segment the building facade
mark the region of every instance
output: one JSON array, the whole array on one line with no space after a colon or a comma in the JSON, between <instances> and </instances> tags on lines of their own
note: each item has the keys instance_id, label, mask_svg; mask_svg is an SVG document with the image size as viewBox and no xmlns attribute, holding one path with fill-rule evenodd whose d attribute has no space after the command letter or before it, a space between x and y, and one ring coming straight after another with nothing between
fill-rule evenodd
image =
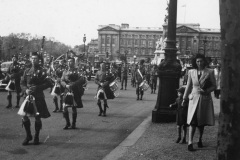
<instances>
[{"instance_id":1,"label":"building facade","mask_svg":"<svg viewBox=\"0 0 240 160\"><path fill-rule=\"evenodd\" d=\"M105 56L108 51L111 60L116 60L122 55L126 56L128 61L133 61L135 55L137 60L150 57L152 59L155 55L154 53L156 49L156 42L162 38L163 40L167 35L167 24L165 24L160 28L155 28L149 27L145 28L137 27L129 27L129 24L122 24L121 26L112 24L107 25L100 25L98 29L98 49L99 51L98 56ZM179 56L193 55L199 52L206 55L208 57L219 58L221 57L220 46L220 29L208 29L200 28L200 24L177 24L177 44L180 54Z\"/></svg>"}]
</instances>

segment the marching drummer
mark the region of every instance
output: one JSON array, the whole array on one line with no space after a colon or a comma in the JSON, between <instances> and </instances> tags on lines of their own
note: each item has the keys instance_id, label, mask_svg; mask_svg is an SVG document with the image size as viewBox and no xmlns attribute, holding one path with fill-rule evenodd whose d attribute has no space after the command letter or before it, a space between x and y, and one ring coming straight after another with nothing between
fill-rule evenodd
<instances>
[{"instance_id":1,"label":"marching drummer","mask_svg":"<svg viewBox=\"0 0 240 160\"><path fill-rule=\"evenodd\" d=\"M106 71L105 63L101 63L100 65L100 69L96 74L95 79L95 83L98 84L97 97L97 104L99 108L99 115L97 116L106 116L106 112L107 108L109 108L107 103L107 99L114 99L115 97L114 92L110 89L109 84L114 81L115 78L112 73L110 73L107 69ZM101 103L101 99L103 101L104 109L102 109Z\"/></svg>"},{"instance_id":2,"label":"marching drummer","mask_svg":"<svg viewBox=\"0 0 240 160\"><path fill-rule=\"evenodd\" d=\"M17 97L17 103L15 107L15 108L19 108L20 96L21 89L20 84L21 77L23 73L21 69L21 67L19 63L18 62L18 57L17 55L13 55L12 58L12 63L9 67L7 72L7 76L5 77L5 81L9 81L10 79L10 84L11 82L13 86L12 90L11 87L8 91L8 97L7 95L8 105L7 104L6 108L11 108L12 106L12 96L11 92L14 90L16 91ZM15 84L15 88L14 86Z\"/></svg>"},{"instance_id":3,"label":"marching drummer","mask_svg":"<svg viewBox=\"0 0 240 160\"><path fill-rule=\"evenodd\" d=\"M81 76L81 74L75 66L75 59L70 57L67 62L68 64L68 70L63 71L61 79L61 84L65 89L64 101L63 106L63 117L65 118L66 122L66 124L64 128L62 129L70 129L68 128L76 129L77 109L78 108L83 108L83 105L81 97L82 97L84 90L83 85L86 84L87 81L85 77L83 76ZM70 124L69 114L68 109L68 107L72 107L72 124ZM69 106L69 102L67 102L69 96L73 96L69 98L71 99L70 105Z\"/></svg>"},{"instance_id":4,"label":"marching drummer","mask_svg":"<svg viewBox=\"0 0 240 160\"><path fill-rule=\"evenodd\" d=\"M153 65L150 73L151 77L150 79L151 81L150 85L151 83L151 94L155 94L157 84L157 80L158 72L157 65Z\"/></svg>"},{"instance_id":5,"label":"marching drummer","mask_svg":"<svg viewBox=\"0 0 240 160\"><path fill-rule=\"evenodd\" d=\"M140 85L143 81L145 77L145 72L143 64L144 64L144 60L141 60L139 64L136 69L135 73L136 87L137 100L139 100L139 96L140 94L140 99L141 101L144 93L144 92L140 87Z\"/></svg>"}]
</instances>

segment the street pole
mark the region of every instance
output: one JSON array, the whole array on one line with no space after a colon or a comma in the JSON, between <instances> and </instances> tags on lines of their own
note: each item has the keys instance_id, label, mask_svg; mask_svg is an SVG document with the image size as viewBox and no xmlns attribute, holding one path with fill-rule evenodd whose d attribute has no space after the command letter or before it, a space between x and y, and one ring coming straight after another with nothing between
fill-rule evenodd
<instances>
[{"instance_id":1,"label":"street pole","mask_svg":"<svg viewBox=\"0 0 240 160\"><path fill-rule=\"evenodd\" d=\"M169 108L169 105L173 103L176 99L177 97L177 93L176 89L180 88L179 87L179 82L181 71L181 66L179 62L177 61L176 56L177 49L176 46L176 30L177 8L177 0L169 0L169 6L168 13L169 13L167 38L166 43L167 44L165 49L165 59L160 64L158 67L159 71L158 73L159 79L159 83L157 101L154 109L152 112L152 122L156 123L163 122L175 122L176 120L176 116L175 111Z\"/></svg>"},{"instance_id":2,"label":"street pole","mask_svg":"<svg viewBox=\"0 0 240 160\"><path fill-rule=\"evenodd\" d=\"M85 44L86 40L86 36L85 33L83 38L84 46L84 55L85 53ZM87 55L87 61L88 59L88 53Z\"/></svg>"}]
</instances>

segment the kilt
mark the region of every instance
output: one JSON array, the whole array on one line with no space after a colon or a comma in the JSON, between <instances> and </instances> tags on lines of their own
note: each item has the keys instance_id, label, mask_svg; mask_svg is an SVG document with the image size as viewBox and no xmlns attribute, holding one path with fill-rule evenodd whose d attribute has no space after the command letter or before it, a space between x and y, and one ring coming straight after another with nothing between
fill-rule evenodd
<instances>
[{"instance_id":1,"label":"kilt","mask_svg":"<svg viewBox=\"0 0 240 160\"><path fill-rule=\"evenodd\" d=\"M37 109L37 110L39 113L39 117L42 118L47 118L51 116L48 110L47 105L45 101L44 97L35 97L35 101Z\"/></svg>"}]
</instances>

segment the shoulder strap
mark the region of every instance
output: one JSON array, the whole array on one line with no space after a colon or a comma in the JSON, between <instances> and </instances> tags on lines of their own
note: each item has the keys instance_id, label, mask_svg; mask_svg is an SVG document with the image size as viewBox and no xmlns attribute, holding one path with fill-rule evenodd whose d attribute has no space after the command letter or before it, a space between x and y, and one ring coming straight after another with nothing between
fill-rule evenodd
<instances>
[{"instance_id":1,"label":"shoulder strap","mask_svg":"<svg viewBox=\"0 0 240 160\"><path fill-rule=\"evenodd\" d=\"M139 69L137 70L141 77L143 78L143 77Z\"/></svg>"}]
</instances>

